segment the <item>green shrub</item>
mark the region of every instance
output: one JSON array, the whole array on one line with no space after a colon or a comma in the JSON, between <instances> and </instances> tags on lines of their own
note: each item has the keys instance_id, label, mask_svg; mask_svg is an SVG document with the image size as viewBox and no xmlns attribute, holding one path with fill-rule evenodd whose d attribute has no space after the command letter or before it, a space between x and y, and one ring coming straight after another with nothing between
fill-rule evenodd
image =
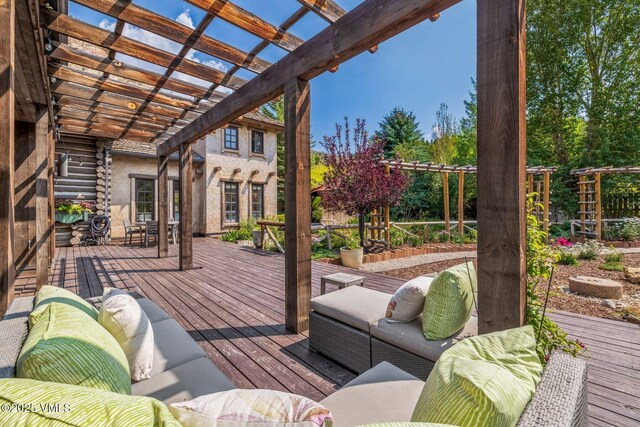
<instances>
[{"instance_id":1,"label":"green shrub","mask_svg":"<svg viewBox=\"0 0 640 427\"><path fill-rule=\"evenodd\" d=\"M334 249L328 250L330 249L328 249L322 245L318 244L312 246L312 259L329 258L333 258L339 255L337 251Z\"/></svg>"},{"instance_id":2,"label":"green shrub","mask_svg":"<svg viewBox=\"0 0 640 427\"><path fill-rule=\"evenodd\" d=\"M256 220L252 219L241 220L237 229L230 230L224 234L221 238L223 241L232 242L236 242L240 240L251 240L253 237L253 231L256 226Z\"/></svg>"},{"instance_id":3,"label":"green shrub","mask_svg":"<svg viewBox=\"0 0 640 427\"><path fill-rule=\"evenodd\" d=\"M570 266L574 266L579 264L579 263L575 254L570 251L566 250L561 250L559 256L557 263L558 264Z\"/></svg>"},{"instance_id":4,"label":"green shrub","mask_svg":"<svg viewBox=\"0 0 640 427\"><path fill-rule=\"evenodd\" d=\"M583 260L593 260L597 259L599 255L603 252L604 246L600 243L595 240L589 240L584 243L578 243L573 246L572 250L577 254L577 258Z\"/></svg>"},{"instance_id":5,"label":"green shrub","mask_svg":"<svg viewBox=\"0 0 640 427\"><path fill-rule=\"evenodd\" d=\"M623 240L624 241L628 241L640 238L640 218L633 217L635 218L625 218L619 223L612 225L610 231L609 229L607 234L610 238Z\"/></svg>"},{"instance_id":6,"label":"green shrub","mask_svg":"<svg viewBox=\"0 0 640 427\"><path fill-rule=\"evenodd\" d=\"M598 269L609 271L615 271L620 272L624 270L624 266L620 263L610 263L608 262L597 267L600 268Z\"/></svg>"},{"instance_id":7,"label":"green shrub","mask_svg":"<svg viewBox=\"0 0 640 427\"><path fill-rule=\"evenodd\" d=\"M423 242L423 239L419 236L409 236L408 239L409 244L414 247L417 247L422 246Z\"/></svg>"},{"instance_id":8,"label":"green shrub","mask_svg":"<svg viewBox=\"0 0 640 427\"><path fill-rule=\"evenodd\" d=\"M564 238L569 239L571 236L571 223L572 222L568 221L563 223L557 224L553 224L549 226L549 234L552 239L555 240L558 238Z\"/></svg>"},{"instance_id":9,"label":"green shrub","mask_svg":"<svg viewBox=\"0 0 640 427\"><path fill-rule=\"evenodd\" d=\"M605 257L605 263L610 264L620 264L623 258L623 253L613 250L612 252L608 253Z\"/></svg>"}]
</instances>

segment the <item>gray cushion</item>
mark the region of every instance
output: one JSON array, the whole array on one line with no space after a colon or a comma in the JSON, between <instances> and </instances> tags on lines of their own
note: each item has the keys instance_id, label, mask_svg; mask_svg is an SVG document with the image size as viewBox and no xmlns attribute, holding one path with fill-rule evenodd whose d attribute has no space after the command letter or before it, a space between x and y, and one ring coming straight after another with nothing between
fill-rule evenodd
<instances>
[{"instance_id":1,"label":"gray cushion","mask_svg":"<svg viewBox=\"0 0 640 427\"><path fill-rule=\"evenodd\" d=\"M171 318L168 314L157 305L150 300L146 298L135 299L139 304L149 319L150 323L154 323Z\"/></svg>"},{"instance_id":2,"label":"gray cushion","mask_svg":"<svg viewBox=\"0 0 640 427\"><path fill-rule=\"evenodd\" d=\"M207 356L203 350L179 324L172 319L167 319L152 324L154 335L154 347L153 364L151 372L152 377L158 374L190 361Z\"/></svg>"},{"instance_id":3,"label":"gray cushion","mask_svg":"<svg viewBox=\"0 0 640 427\"><path fill-rule=\"evenodd\" d=\"M410 421L414 409L424 386L424 382L392 365L386 362L382 362L358 377L338 391L320 402L331 411L336 426L347 427L373 423Z\"/></svg>"},{"instance_id":4,"label":"gray cushion","mask_svg":"<svg viewBox=\"0 0 640 427\"><path fill-rule=\"evenodd\" d=\"M424 335L422 329L421 317L411 322L403 323L391 323L384 319L371 326L371 335L379 339L397 347L432 361L437 361L441 354L447 349L464 338L477 335L477 318L472 316L463 329L450 338L443 340L427 340Z\"/></svg>"},{"instance_id":5,"label":"gray cushion","mask_svg":"<svg viewBox=\"0 0 640 427\"><path fill-rule=\"evenodd\" d=\"M379 319L384 318L387 306L392 295L358 286L352 286L311 299L311 308L319 313L352 326L365 332L369 332L371 323L376 323Z\"/></svg>"},{"instance_id":6,"label":"gray cushion","mask_svg":"<svg viewBox=\"0 0 640 427\"><path fill-rule=\"evenodd\" d=\"M199 396L233 389L235 387L211 361L204 356L173 368L146 380L132 384L132 395L153 397L167 404L189 400Z\"/></svg>"}]
</instances>

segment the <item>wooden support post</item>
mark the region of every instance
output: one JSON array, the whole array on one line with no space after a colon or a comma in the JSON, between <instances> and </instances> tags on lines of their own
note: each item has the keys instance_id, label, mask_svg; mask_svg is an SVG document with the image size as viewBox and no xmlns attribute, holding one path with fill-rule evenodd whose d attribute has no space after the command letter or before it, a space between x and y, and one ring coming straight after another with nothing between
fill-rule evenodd
<instances>
[{"instance_id":1,"label":"wooden support post","mask_svg":"<svg viewBox=\"0 0 640 427\"><path fill-rule=\"evenodd\" d=\"M4 316L14 297L15 266L13 248L14 222L14 123L15 119L14 102L14 69L15 47L14 35L15 31L15 0L0 1L0 28L4 28L0 33L0 181L1 185L0 190L0 317Z\"/></svg>"},{"instance_id":2,"label":"wooden support post","mask_svg":"<svg viewBox=\"0 0 640 427\"><path fill-rule=\"evenodd\" d=\"M384 211L385 233L385 241L387 245L390 245L390 206L388 205L384 207ZM385 165L385 171L388 176L390 173L390 167L389 165Z\"/></svg>"},{"instance_id":3,"label":"wooden support post","mask_svg":"<svg viewBox=\"0 0 640 427\"><path fill-rule=\"evenodd\" d=\"M298 333L308 330L311 292L311 225L310 168L310 86L308 81L295 78L286 83L284 88L285 116L285 198L288 202L285 208L285 325L288 330Z\"/></svg>"},{"instance_id":4,"label":"wooden support post","mask_svg":"<svg viewBox=\"0 0 640 427\"><path fill-rule=\"evenodd\" d=\"M168 257L168 229L169 207L169 191L168 186L169 182L168 177L168 156L158 156L158 219L159 223L158 236L158 258L164 258Z\"/></svg>"},{"instance_id":5,"label":"wooden support post","mask_svg":"<svg viewBox=\"0 0 640 427\"><path fill-rule=\"evenodd\" d=\"M543 227L545 232L548 233L549 229L550 217L550 211L549 213L550 207L550 177L551 173L549 171L545 171L543 177L544 175L543 191L544 195L543 196Z\"/></svg>"},{"instance_id":6,"label":"wooden support post","mask_svg":"<svg viewBox=\"0 0 640 427\"><path fill-rule=\"evenodd\" d=\"M534 175L532 174L528 174L527 177L527 193L533 193L534 191Z\"/></svg>"},{"instance_id":7,"label":"wooden support post","mask_svg":"<svg viewBox=\"0 0 640 427\"><path fill-rule=\"evenodd\" d=\"M193 268L193 235L192 231L193 227L192 192L192 153L191 144L181 144L179 153L180 161L179 179L180 181L180 207L179 212L180 216L179 221L180 236L179 251L179 262L180 270L185 271Z\"/></svg>"},{"instance_id":8,"label":"wooden support post","mask_svg":"<svg viewBox=\"0 0 640 427\"><path fill-rule=\"evenodd\" d=\"M584 238L584 234L586 231L586 215L585 211L586 207L586 187L585 183L586 177L583 175L579 175L579 185L580 201L579 205L580 219L581 231L583 234L580 236Z\"/></svg>"},{"instance_id":9,"label":"wooden support post","mask_svg":"<svg viewBox=\"0 0 640 427\"><path fill-rule=\"evenodd\" d=\"M464 171L459 171L458 174L458 233L461 239L464 235L464 179L465 181Z\"/></svg>"},{"instance_id":10,"label":"wooden support post","mask_svg":"<svg viewBox=\"0 0 640 427\"><path fill-rule=\"evenodd\" d=\"M480 334L522 326L525 322L526 294L526 97L525 0L477 0L477 47L477 84L478 118L477 132L478 174L478 324Z\"/></svg>"},{"instance_id":11,"label":"wooden support post","mask_svg":"<svg viewBox=\"0 0 640 427\"><path fill-rule=\"evenodd\" d=\"M595 177L594 189L595 193L595 231L597 240L601 240L602 236L602 208L601 185L601 174L596 172Z\"/></svg>"},{"instance_id":12,"label":"wooden support post","mask_svg":"<svg viewBox=\"0 0 640 427\"><path fill-rule=\"evenodd\" d=\"M40 106L37 110L37 121L35 127L35 224L36 250L36 289L38 290L48 283L50 239L54 237L50 234L49 220L49 184L48 177L49 137L48 130L49 120L48 109L44 106Z\"/></svg>"},{"instance_id":13,"label":"wooden support post","mask_svg":"<svg viewBox=\"0 0 640 427\"><path fill-rule=\"evenodd\" d=\"M49 243L49 264L51 265L55 256L55 214L56 210L55 201L55 144L56 142L53 129L48 132L48 184L49 222L49 232L50 236Z\"/></svg>"},{"instance_id":14,"label":"wooden support post","mask_svg":"<svg viewBox=\"0 0 640 427\"><path fill-rule=\"evenodd\" d=\"M445 231L447 234L447 238L449 238L450 230L450 204L449 183L448 178L449 174L446 172L442 173L443 185L444 207L444 213Z\"/></svg>"}]
</instances>

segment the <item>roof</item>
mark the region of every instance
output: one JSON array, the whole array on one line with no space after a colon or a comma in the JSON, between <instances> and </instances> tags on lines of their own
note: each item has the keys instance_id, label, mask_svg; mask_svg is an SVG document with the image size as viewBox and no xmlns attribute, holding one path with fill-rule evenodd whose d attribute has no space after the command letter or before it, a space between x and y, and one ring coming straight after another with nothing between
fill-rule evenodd
<instances>
[{"instance_id":1,"label":"roof","mask_svg":"<svg viewBox=\"0 0 640 427\"><path fill-rule=\"evenodd\" d=\"M157 143L149 143L120 139L113 142L111 151L114 153L135 157L156 158ZM199 154L192 150L192 154L193 162L198 163L204 163L204 158ZM168 157L172 160L178 160L178 153L174 152Z\"/></svg>"}]
</instances>

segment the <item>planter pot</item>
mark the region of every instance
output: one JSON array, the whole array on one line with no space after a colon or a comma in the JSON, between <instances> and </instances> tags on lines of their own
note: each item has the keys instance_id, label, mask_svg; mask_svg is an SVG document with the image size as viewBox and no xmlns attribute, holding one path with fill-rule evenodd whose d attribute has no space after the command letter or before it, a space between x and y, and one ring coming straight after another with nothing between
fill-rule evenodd
<instances>
[{"instance_id":1,"label":"planter pot","mask_svg":"<svg viewBox=\"0 0 640 427\"><path fill-rule=\"evenodd\" d=\"M260 230L255 231L255 229L252 233L253 244L254 244L256 248L263 248L262 233Z\"/></svg>"},{"instance_id":2,"label":"planter pot","mask_svg":"<svg viewBox=\"0 0 640 427\"><path fill-rule=\"evenodd\" d=\"M68 214L59 212L55 212L55 221L66 224L72 224L81 221L86 221L88 218L88 212L84 212L83 214Z\"/></svg>"},{"instance_id":3,"label":"planter pot","mask_svg":"<svg viewBox=\"0 0 640 427\"><path fill-rule=\"evenodd\" d=\"M363 248L359 248L353 250L345 248L340 248L340 254L343 267L344 266L357 269L361 267L363 262L364 255Z\"/></svg>"}]
</instances>

